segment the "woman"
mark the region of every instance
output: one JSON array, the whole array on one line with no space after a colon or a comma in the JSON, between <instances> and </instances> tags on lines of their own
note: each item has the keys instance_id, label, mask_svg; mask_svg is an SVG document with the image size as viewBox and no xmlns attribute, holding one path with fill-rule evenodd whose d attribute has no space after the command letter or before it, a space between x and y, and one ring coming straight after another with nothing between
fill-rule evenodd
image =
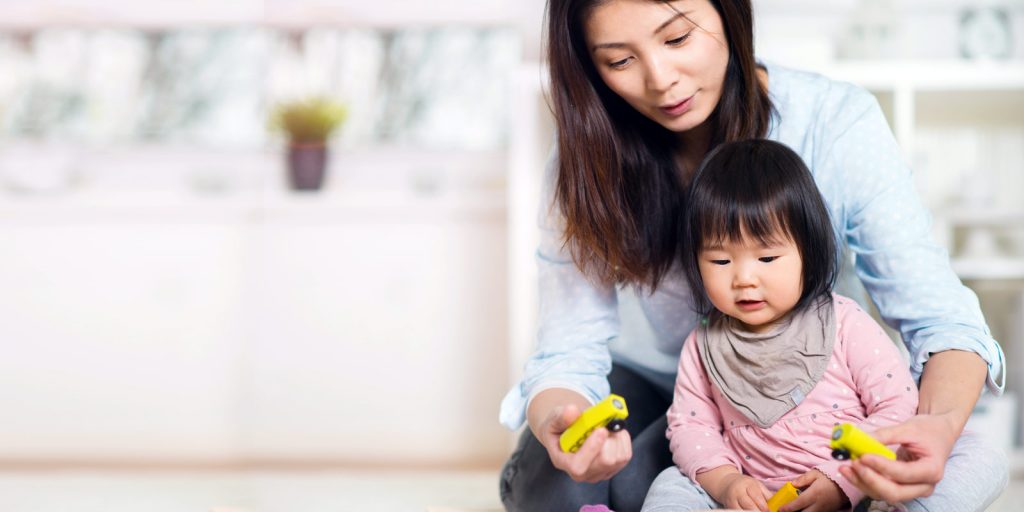
<instances>
[{"instance_id":1,"label":"woman","mask_svg":"<svg viewBox=\"0 0 1024 512\"><path fill-rule=\"evenodd\" d=\"M527 364L522 381L504 398L500 419L510 429L529 424L502 474L502 498L509 511L575 510L585 503L605 503L619 512L639 510L653 477L672 465L665 436L665 416L683 338L696 324L689 291L678 269L678 221L685 182L710 149L729 141L764 137L787 144L804 159L828 205L838 243L856 255L856 272L885 320L900 331L911 356L911 372L921 381L918 415L904 423L875 433L884 442L903 444L904 460L897 462L863 458L842 473L869 496L927 506L930 499L944 510L972 510L994 499L1006 481L1006 458L961 430L983 387L1002 391L1003 352L989 334L975 296L961 284L950 269L945 252L929 238L928 216L915 195L910 175L874 98L860 88L754 61L750 0L549 0L547 15L551 91L558 130L558 148L548 167L548 184L541 216L542 239L538 254L541 306L538 348ZM561 453L556 440L581 411L612 391L625 397L631 414L625 431L597 430L576 454Z\"/></svg>"}]
</instances>

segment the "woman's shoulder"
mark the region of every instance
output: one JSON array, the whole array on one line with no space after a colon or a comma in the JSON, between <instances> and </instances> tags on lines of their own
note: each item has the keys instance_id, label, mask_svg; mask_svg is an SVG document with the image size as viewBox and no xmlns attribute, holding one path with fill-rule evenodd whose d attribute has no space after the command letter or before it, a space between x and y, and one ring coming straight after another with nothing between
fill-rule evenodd
<instances>
[{"instance_id":1,"label":"woman's shoulder","mask_svg":"<svg viewBox=\"0 0 1024 512\"><path fill-rule=\"evenodd\" d=\"M873 95L861 86L831 78L816 72L795 69L783 66L765 63L768 74L769 93L784 123L789 116L791 121L800 121L804 117L811 121L818 120L835 119L854 110L858 110L877 103Z\"/></svg>"}]
</instances>

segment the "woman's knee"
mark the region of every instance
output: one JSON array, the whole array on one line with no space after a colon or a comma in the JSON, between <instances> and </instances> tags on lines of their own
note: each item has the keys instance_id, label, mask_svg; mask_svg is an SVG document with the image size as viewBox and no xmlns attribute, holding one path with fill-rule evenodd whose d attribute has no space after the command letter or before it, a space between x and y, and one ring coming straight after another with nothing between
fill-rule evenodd
<instances>
[{"instance_id":1,"label":"woman's knee","mask_svg":"<svg viewBox=\"0 0 1024 512\"><path fill-rule=\"evenodd\" d=\"M1009 462L1005 452L989 443L979 435L965 431L957 441L947 462L943 476L932 495L906 503L907 509L912 512L922 512L951 510L962 511L983 511L997 498L1007 486L1009 478Z\"/></svg>"},{"instance_id":2,"label":"woman's knee","mask_svg":"<svg viewBox=\"0 0 1024 512\"><path fill-rule=\"evenodd\" d=\"M960 455L965 457L967 461L965 474L982 482L989 482L991 487L994 492L993 499L1005 489L1009 481L1009 461L1005 450L996 447L979 434L971 432L965 432L954 447L953 456Z\"/></svg>"}]
</instances>

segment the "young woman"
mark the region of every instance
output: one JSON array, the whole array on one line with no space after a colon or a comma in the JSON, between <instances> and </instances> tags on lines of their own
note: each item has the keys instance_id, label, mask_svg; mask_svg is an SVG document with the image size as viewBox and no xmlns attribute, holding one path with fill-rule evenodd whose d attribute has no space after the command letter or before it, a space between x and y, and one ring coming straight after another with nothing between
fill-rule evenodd
<instances>
[{"instance_id":1,"label":"young woman","mask_svg":"<svg viewBox=\"0 0 1024 512\"><path fill-rule=\"evenodd\" d=\"M644 512L663 512L723 507L748 510L764 510L771 495L789 481L802 491L798 498L779 511L831 512L860 503L863 493L839 473L840 462L832 458L829 443L834 425L850 422L869 432L913 417L918 404L917 388L903 358L880 326L851 299L832 294L839 260L829 213L802 158L780 143L761 139L722 143L708 155L689 186L683 220L681 265L702 320L686 339L680 359L673 402L668 414L668 438L676 467L664 470L651 487L644 505Z\"/></svg>"},{"instance_id":2,"label":"young woman","mask_svg":"<svg viewBox=\"0 0 1024 512\"><path fill-rule=\"evenodd\" d=\"M542 239L538 252L541 302L539 342L521 381L503 400L500 420L510 428L529 425L502 473L502 499L510 511L574 510L587 503L604 503L621 512L639 509L652 479L671 463L664 432L678 358L686 334L696 326L689 289L679 271L679 222L685 185L708 151L724 142L756 138L774 139L794 149L807 164L829 209L837 239L855 258L855 271L885 320L899 331L911 355L910 372L921 381L918 414L903 424L876 432L879 441L903 445L907 460L896 462L865 458L840 471L869 496L900 502L930 495L947 495L971 511L994 498L1007 478L1006 457L961 431L983 387L1001 393L1004 355L987 330L976 297L958 281L943 250L930 239L927 213L917 199L909 173L875 99L863 89L755 61L750 0L549 0L547 11L548 58L558 143L550 163L541 219ZM626 430L611 434L599 429L576 454L561 453L557 437L581 411L612 391L625 397L631 410ZM965 488L949 489L938 483L943 476L985 471L1000 476Z\"/></svg>"}]
</instances>

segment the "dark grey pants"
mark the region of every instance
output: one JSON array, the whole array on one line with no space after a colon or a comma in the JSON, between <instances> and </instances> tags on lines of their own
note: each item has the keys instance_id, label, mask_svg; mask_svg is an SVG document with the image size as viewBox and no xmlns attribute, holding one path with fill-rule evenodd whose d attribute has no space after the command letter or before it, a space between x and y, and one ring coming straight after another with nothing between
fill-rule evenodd
<instances>
[{"instance_id":1,"label":"dark grey pants","mask_svg":"<svg viewBox=\"0 0 1024 512\"><path fill-rule=\"evenodd\" d=\"M523 433L515 450L503 468L500 479L500 495L506 510L513 512L575 512L584 504L603 504L618 512L639 512L651 484L661 471L673 465L665 433L667 425L665 414L671 402L671 394L658 389L639 374L619 365L613 365L609 378L612 392L625 397L630 414L625 426L632 438L633 456L627 466L610 480L594 484L578 483L553 466L546 450L536 439L528 428Z\"/></svg>"}]
</instances>

